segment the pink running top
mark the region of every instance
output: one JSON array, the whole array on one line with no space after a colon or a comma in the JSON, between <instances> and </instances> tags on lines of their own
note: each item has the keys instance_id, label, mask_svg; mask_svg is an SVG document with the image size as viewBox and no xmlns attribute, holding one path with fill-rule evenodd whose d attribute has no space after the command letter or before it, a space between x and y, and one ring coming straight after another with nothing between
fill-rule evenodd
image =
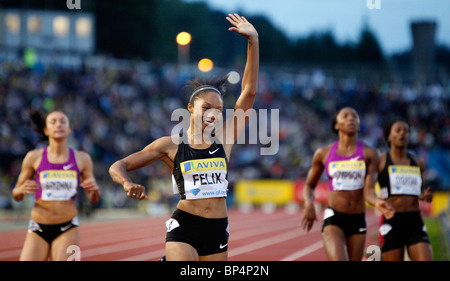
<instances>
[{"instance_id":1,"label":"pink running top","mask_svg":"<svg viewBox=\"0 0 450 281\"><path fill-rule=\"evenodd\" d=\"M36 199L40 199L46 201L62 201L74 199L76 196L80 178L80 172L77 165L73 149L69 148L69 160L65 163L51 163L48 161L47 152L48 147L45 147L43 151L42 160L36 172L36 182L40 185L40 189L36 191L35 196Z\"/></svg>"},{"instance_id":2,"label":"pink running top","mask_svg":"<svg viewBox=\"0 0 450 281\"><path fill-rule=\"evenodd\" d=\"M328 178L330 191L355 190L361 189L364 187L366 168L363 151L364 145L362 141L358 141L356 152L352 155L347 157L338 154L337 152L338 142L333 143L325 163L325 167Z\"/></svg>"}]
</instances>

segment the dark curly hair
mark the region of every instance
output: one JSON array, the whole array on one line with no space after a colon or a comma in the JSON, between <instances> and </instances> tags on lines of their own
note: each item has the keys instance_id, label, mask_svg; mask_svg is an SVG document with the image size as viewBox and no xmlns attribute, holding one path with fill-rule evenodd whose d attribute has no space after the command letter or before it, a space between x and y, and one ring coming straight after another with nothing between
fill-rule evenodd
<instances>
[{"instance_id":1,"label":"dark curly hair","mask_svg":"<svg viewBox=\"0 0 450 281\"><path fill-rule=\"evenodd\" d=\"M385 140L390 148L390 145L391 147L389 140L388 142L388 138L390 134L392 128L394 124L398 122L402 122L407 124L409 130L410 129L410 125L406 119L402 117L395 117L395 118L391 120L385 128L384 130L384 134Z\"/></svg>"},{"instance_id":2,"label":"dark curly hair","mask_svg":"<svg viewBox=\"0 0 450 281\"><path fill-rule=\"evenodd\" d=\"M209 79L201 77L196 78L187 82L187 86L192 88L189 98L189 103L194 104L195 100L201 97L208 91L214 91L221 95L222 100L226 92L226 85L229 75L226 75L220 78L211 78Z\"/></svg>"}]
</instances>

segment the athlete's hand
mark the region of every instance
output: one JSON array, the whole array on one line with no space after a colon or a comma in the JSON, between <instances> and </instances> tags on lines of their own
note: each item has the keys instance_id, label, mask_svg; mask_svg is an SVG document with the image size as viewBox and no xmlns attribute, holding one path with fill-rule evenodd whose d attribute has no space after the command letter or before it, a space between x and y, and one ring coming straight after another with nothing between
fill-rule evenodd
<instances>
[{"instance_id":1,"label":"athlete's hand","mask_svg":"<svg viewBox=\"0 0 450 281\"><path fill-rule=\"evenodd\" d=\"M375 207L383 214L386 219L390 219L394 216L395 212L395 210L387 201L380 199L379 198L376 202Z\"/></svg>"},{"instance_id":2,"label":"athlete's hand","mask_svg":"<svg viewBox=\"0 0 450 281\"><path fill-rule=\"evenodd\" d=\"M427 202L431 202L433 197L433 192L432 194L431 188L429 185L426 190L425 190L422 195L421 193L420 199L423 200Z\"/></svg>"},{"instance_id":3,"label":"athlete's hand","mask_svg":"<svg viewBox=\"0 0 450 281\"><path fill-rule=\"evenodd\" d=\"M144 186L130 182L125 182L123 186L125 191L127 192L127 196L128 196L135 199L144 200L142 199L148 200L148 196L146 195L145 188Z\"/></svg>"},{"instance_id":4,"label":"athlete's hand","mask_svg":"<svg viewBox=\"0 0 450 281\"><path fill-rule=\"evenodd\" d=\"M229 16L225 18L235 27L231 27L230 26L229 31L233 31L247 38L248 39L254 38L258 38L258 33L252 24L248 22L248 21L245 17L241 16L240 16L236 13L233 14L229 14L227 15Z\"/></svg>"},{"instance_id":5,"label":"athlete's hand","mask_svg":"<svg viewBox=\"0 0 450 281\"><path fill-rule=\"evenodd\" d=\"M94 178L88 178L84 180L83 181L80 185L80 186L84 188L88 196L88 200L93 204L97 204L100 199L100 192L98 187Z\"/></svg>"},{"instance_id":6,"label":"athlete's hand","mask_svg":"<svg viewBox=\"0 0 450 281\"><path fill-rule=\"evenodd\" d=\"M305 210L304 210L301 222L301 226L305 231L309 232L311 229L314 223L314 221L317 221L317 218L314 206L314 204L309 204L305 206Z\"/></svg>"},{"instance_id":7,"label":"athlete's hand","mask_svg":"<svg viewBox=\"0 0 450 281\"><path fill-rule=\"evenodd\" d=\"M19 188L21 193L26 194L34 194L40 187L40 186L36 181L32 180L26 180Z\"/></svg>"}]
</instances>

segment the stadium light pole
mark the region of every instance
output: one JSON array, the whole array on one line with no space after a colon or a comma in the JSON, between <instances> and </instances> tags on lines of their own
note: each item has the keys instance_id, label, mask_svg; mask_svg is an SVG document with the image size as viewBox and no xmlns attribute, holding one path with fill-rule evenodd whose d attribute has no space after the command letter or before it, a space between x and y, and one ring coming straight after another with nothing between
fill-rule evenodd
<instances>
[{"instance_id":1,"label":"stadium light pole","mask_svg":"<svg viewBox=\"0 0 450 281\"><path fill-rule=\"evenodd\" d=\"M178 45L178 66L181 66L189 63L190 43L192 38L190 34L186 32L181 32L176 36L176 41Z\"/></svg>"}]
</instances>

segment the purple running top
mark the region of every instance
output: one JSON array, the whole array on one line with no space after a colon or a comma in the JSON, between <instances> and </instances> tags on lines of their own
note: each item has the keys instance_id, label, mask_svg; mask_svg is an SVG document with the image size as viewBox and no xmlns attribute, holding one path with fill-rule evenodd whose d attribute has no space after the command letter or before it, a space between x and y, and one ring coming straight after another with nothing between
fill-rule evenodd
<instances>
[{"instance_id":1,"label":"purple running top","mask_svg":"<svg viewBox=\"0 0 450 281\"><path fill-rule=\"evenodd\" d=\"M339 191L358 190L363 188L364 186L366 171L366 166L363 151L364 146L363 142L359 141L358 140L356 152L350 156L342 156L337 153L338 142L333 143L325 163L326 172L328 179L330 191Z\"/></svg>"},{"instance_id":2,"label":"purple running top","mask_svg":"<svg viewBox=\"0 0 450 281\"><path fill-rule=\"evenodd\" d=\"M36 200L39 199L46 201L60 201L73 200L77 194L77 190L80 180L80 172L77 165L73 149L69 148L69 160L65 163L52 163L48 161L47 151L48 147L44 147L43 153L41 162L36 172L36 182L40 185L40 189L36 191L35 196Z\"/></svg>"}]
</instances>

